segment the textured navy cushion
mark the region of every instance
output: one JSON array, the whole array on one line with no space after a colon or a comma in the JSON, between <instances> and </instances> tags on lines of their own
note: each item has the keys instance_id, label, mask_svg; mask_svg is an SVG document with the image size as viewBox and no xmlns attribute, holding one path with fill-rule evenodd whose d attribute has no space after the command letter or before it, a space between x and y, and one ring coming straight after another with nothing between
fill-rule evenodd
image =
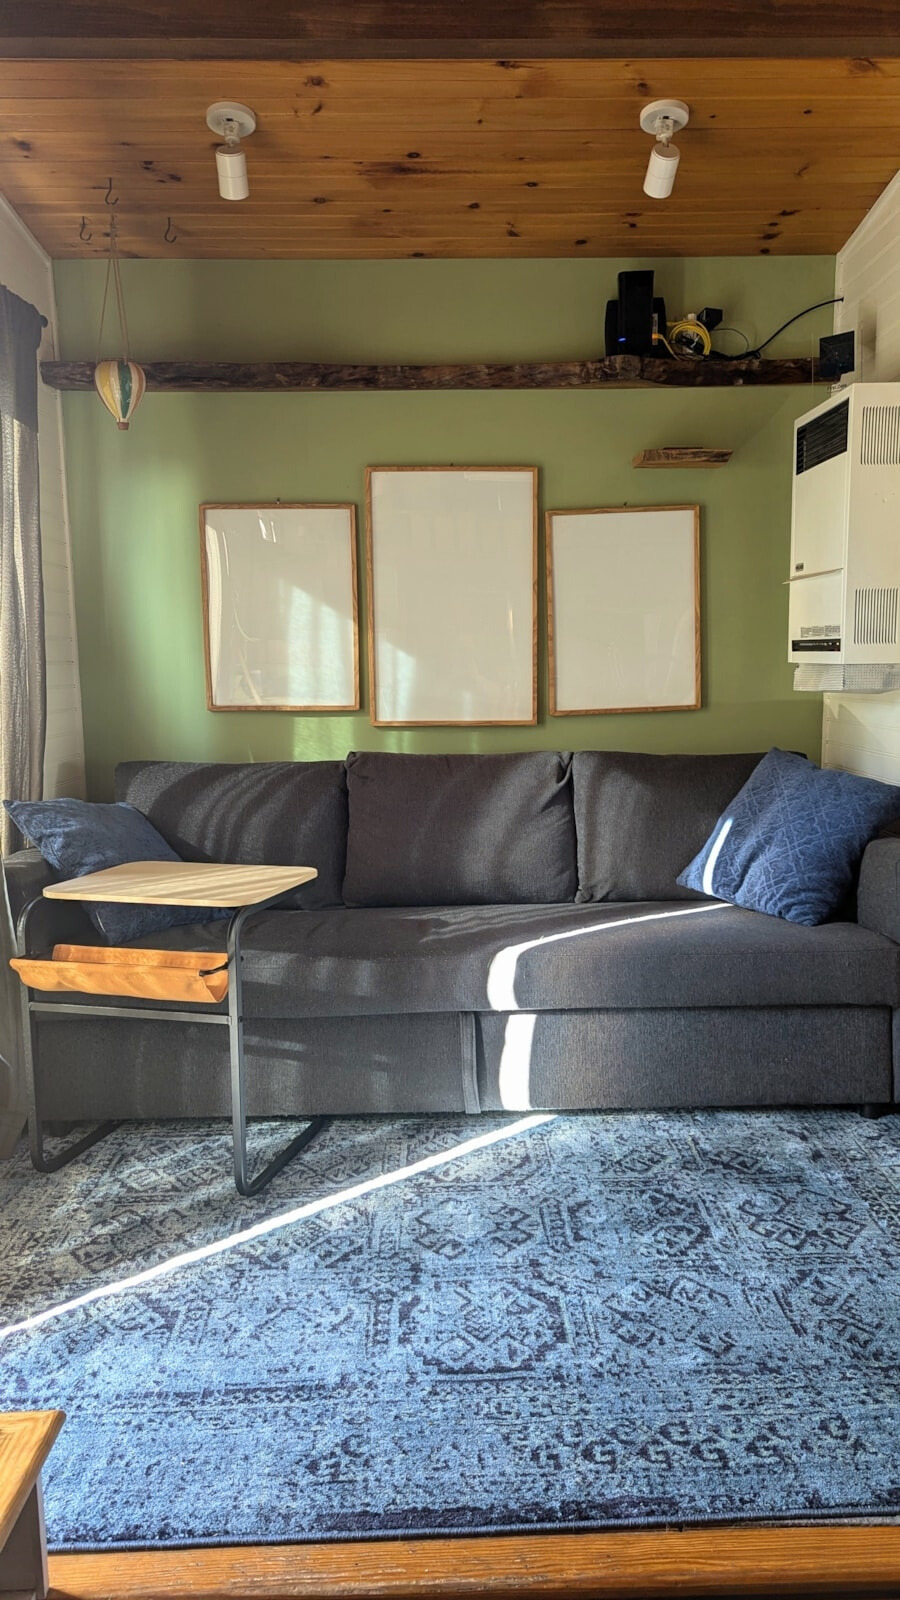
<instances>
[{"instance_id":1,"label":"textured navy cushion","mask_svg":"<svg viewBox=\"0 0 900 1600\"><path fill-rule=\"evenodd\" d=\"M824 922L841 904L852 885L866 846L879 830L900 814L900 789L837 770L823 770L801 756L774 749L767 754L717 822L704 847L679 876L678 883L738 905L811 926Z\"/></svg>"},{"instance_id":2,"label":"textured navy cushion","mask_svg":"<svg viewBox=\"0 0 900 1600\"><path fill-rule=\"evenodd\" d=\"M105 804L62 798L44 802L3 802L17 827L39 850L45 860L69 879L125 863L139 861L176 861L181 859L137 808L125 803ZM86 901L84 906L96 928L112 944L125 944L146 935L185 923L201 923L230 914L226 911L196 906L148 906Z\"/></svg>"}]
</instances>

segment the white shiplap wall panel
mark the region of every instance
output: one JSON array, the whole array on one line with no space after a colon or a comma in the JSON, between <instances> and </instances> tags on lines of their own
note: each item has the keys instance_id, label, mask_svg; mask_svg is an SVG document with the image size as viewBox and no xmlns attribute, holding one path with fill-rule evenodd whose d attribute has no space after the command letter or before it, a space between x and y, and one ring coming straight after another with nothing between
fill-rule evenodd
<instances>
[{"instance_id":1,"label":"white shiplap wall panel","mask_svg":"<svg viewBox=\"0 0 900 1600\"><path fill-rule=\"evenodd\" d=\"M47 737L44 768L44 795L84 794L84 753L65 475L60 395L39 384L39 437L42 549L44 577L47 660ZM0 283L36 306L48 320L40 353L42 358L55 359L57 345L55 298L51 261L5 201L0 198Z\"/></svg>"},{"instance_id":2,"label":"white shiplap wall panel","mask_svg":"<svg viewBox=\"0 0 900 1600\"><path fill-rule=\"evenodd\" d=\"M835 331L857 330L857 366L850 378L867 382L900 381L900 176L899 172L837 256L835 294L844 296L843 303L835 307Z\"/></svg>"},{"instance_id":3,"label":"white shiplap wall panel","mask_svg":"<svg viewBox=\"0 0 900 1600\"><path fill-rule=\"evenodd\" d=\"M857 365L851 379L867 382L900 382L900 177L898 173L837 256L835 294L844 296L843 304L835 306L835 331L857 330ZM823 764L900 785L900 694L872 695L825 695L823 715Z\"/></svg>"},{"instance_id":4,"label":"white shiplap wall panel","mask_svg":"<svg viewBox=\"0 0 900 1600\"><path fill-rule=\"evenodd\" d=\"M900 694L883 695L825 695L823 727L823 764L835 767L894 784L900 784Z\"/></svg>"}]
</instances>

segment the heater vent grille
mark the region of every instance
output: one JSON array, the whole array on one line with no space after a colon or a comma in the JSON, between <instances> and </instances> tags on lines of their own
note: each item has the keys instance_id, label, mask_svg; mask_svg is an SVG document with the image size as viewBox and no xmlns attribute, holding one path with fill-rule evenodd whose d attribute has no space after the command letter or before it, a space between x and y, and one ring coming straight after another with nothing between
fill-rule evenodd
<instances>
[{"instance_id":1,"label":"heater vent grille","mask_svg":"<svg viewBox=\"0 0 900 1600\"><path fill-rule=\"evenodd\" d=\"M823 462L846 452L847 448L849 415L849 400L845 400L798 429L796 439L796 476Z\"/></svg>"},{"instance_id":2,"label":"heater vent grille","mask_svg":"<svg viewBox=\"0 0 900 1600\"><path fill-rule=\"evenodd\" d=\"M900 405L867 405L862 408L862 420L860 454L861 465L900 465Z\"/></svg>"},{"instance_id":3,"label":"heater vent grille","mask_svg":"<svg viewBox=\"0 0 900 1600\"><path fill-rule=\"evenodd\" d=\"M857 588L854 598L854 643L861 645L895 645L897 641L898 601L898 588Z\"/></svg>"}]
</instances>

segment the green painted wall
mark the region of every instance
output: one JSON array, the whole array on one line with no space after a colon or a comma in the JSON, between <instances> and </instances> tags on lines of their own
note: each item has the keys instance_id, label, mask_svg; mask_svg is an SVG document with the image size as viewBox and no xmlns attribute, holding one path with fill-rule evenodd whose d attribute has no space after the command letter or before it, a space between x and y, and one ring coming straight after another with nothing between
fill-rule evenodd
<instances>
[{"instance_id":1,"label":"green painted wall","mask_svg":"<svg viewBox=\"0 0 900 1600\"><path fill-rule=\"evenodd\" d=\"M352 748L440 751L573 747L706 751L783 746L819 754L821 697L793 693L786 651L791 419L822 397L822 390L756 390L270 395L149 395L126 434L118 432L95 396L67 394L64 405L89 794L107 796L116 760L146 757L216 760L341 757ZM538 464L543 508L697 502L702 506L703 709L697 712L554 719L547 716L546 653L541 649L540 720L536 728L377 730L360 714L209 713L205 703L196 506L204 500L357 500L362 534L364 468L370 464L452 464ZM343 361L468 361L591 357L602 353L602 311L620 268L652 264L671 316L714 303L755 344L795 312L834 293L832 258L618 261L186 262L126 262L123 269L133 352L137 359L311 359ZM62 355L93 359L105 268L91 261L56 264ZM640 449L672 442L732 446L734 461L722 471L636 473L630 459ZM767 354L808 354L832 318L825 309L790 328Z\"/></svg>"}]
</instances>

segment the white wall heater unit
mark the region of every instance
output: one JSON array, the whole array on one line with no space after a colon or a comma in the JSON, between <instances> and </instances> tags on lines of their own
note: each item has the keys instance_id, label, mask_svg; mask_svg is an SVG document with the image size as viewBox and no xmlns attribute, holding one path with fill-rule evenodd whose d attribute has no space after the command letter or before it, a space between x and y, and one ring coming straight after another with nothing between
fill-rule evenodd
<instances>
[{"instance_id":1,"label":"white wall heater unit","mask_svg":"<svg viewBox=\"0 0 900 1600\"><path fill-rule=\"evenodd\" d=\"M900 689L900 383L856 383L832 396L795 422L789 622L789 660L796 665L794 689L872 693Z\"/></svg>"}]
</instances>

